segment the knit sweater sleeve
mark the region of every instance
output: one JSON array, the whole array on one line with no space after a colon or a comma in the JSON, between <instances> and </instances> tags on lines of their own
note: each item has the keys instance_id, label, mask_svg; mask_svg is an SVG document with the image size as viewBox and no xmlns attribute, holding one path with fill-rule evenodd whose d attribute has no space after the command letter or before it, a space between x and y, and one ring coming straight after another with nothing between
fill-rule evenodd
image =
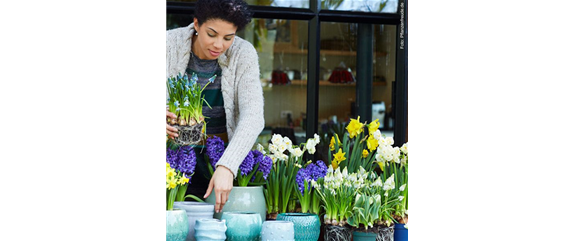
<instances>
[{"instance_id":1,"label":"knit sweater sleeve","mask_svg":"<svg viewBox=\"0 0 574 241\"><path fill-rule=\"evenodd\" d=\"M236 178L237 177L238 169L243 160L252 148L264 127L264 102L262 88L261 86L257 52L251 44L245 41L240 47L240 55L237 60L237 67L235 72L236 84L234 88L237 101L234 112L237 114L236 123L232 137L225 151L217 165L225 166L231 170Z\"/></svg>"}]
</instances>

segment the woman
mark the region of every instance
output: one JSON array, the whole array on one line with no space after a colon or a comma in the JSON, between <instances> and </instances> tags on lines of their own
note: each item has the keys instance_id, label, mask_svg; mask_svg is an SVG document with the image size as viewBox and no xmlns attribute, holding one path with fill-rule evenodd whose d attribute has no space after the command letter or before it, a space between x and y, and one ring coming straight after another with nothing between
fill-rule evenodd
<instances>
[{"instance_id":1,"label":"woman","mask_svg":"<svg viewBox=\"0 0 574 241\"><path fill-rule=\"evenodd\" d=\"M205 168L200 171L199 165L206 163L198 160L198 166L188 189L189 193L197 193L201 190L205 190L204 199L214 190L216 199L215 211L220 212L227 201L239 166L251 149L264 126L263 103L263 95L261 86L257 52L252 44L236 36L237 32L245 27L251 20L251 14L246 3L241 0L197 0L193 23L188 26L167 31L166 41L167 53L167 77L175 76L179 73L191 76L192 72L200 73L200 83L205 84L208 77L217 74L216 80L206 88L206 99L211 105L212 109L204 108L203 113L207 118L207 125L206 132L208 136L215 135L220 136L228 144L223 155L218 162L213 175L208 183L201 180L205 175ZM166 131L170 138L177 137L177 129L166 124ZM177 118L174 114L167 111L166 116L172 118ZM198 154L198 159L204 154Z\"/></svg>"}]
</instances>

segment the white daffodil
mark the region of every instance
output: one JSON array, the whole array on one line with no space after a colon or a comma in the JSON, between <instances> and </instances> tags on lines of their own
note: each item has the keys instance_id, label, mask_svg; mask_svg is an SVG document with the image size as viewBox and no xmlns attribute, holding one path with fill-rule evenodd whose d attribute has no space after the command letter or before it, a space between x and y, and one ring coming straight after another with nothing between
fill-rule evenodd
<instances>
[{"instance_id":1,"label":"white daffodil","mask_svg":"<svg viewBox=\"0 0 574 241\"><path fill-rule=\"evenodd\" d=\"M284 137L283 138L283 143L285 143L285 145L290 146L294 145L293 144L291 140L286 136Z\"/></svg>"},{"instance_id":2,"label":"white daffodil","mask_svg":"<svg viewBox=\"0 0 574 241\"><path fill-rule=\"evenodd\" d=\"M383 138L381 133L380 130L377 129L374 133L373 131L373 135L372 133L374 139L378 140L376 141L381 141Z\"/></svg>"},{"instance_id":3,"label":"white daffodil","mask_svg":"<svg viewBox=\"0 0 574 241\"><path fill-rule=\"evenodd\" d=\"M270 153L274 154L278 152L278 149L276 145L275 144L271 144L268 146Z\"/></svg>"},{"instance_id":4,"label":"white daffodil","mask_svg":"<svg viewBox=\"0 0 574 241\"><path fill-rule=\"evenodd\" d=\"M281 135L277 134L275 134L273 135L271 140L273 145L278 145L282 143L283 143L283 137L282 139Z\"/></svg>"},{"instance_id":5,"label":"white daffodil","mask_svg":"<svg viewBox=\"0 0 574 241\"><path fill-rule=\"evenodd\" d=\"M394 143L394 139L391 137L386 137L385 139L385 143L387 143L387 145L392 146Z\"/></svg>"},{"instance_id":6,"label":"white daffodil","mask_svg":"<svg viewBox=\"0 0 574 241\"><path fill-rule=\"evenodd\" d=\"M257 150L263 154L264 156L266 153L263 146L259 143L257 145Z\"/></svg>"},{"instance_id":7,"label":"white daffodil","mask_svg":"<svg viewBox=\"0 0 574 241\"><path fill-rule=\"evenodd\" d=\"M317 144L321 143L320 142L320 136L315 133L314 136L314 142Z\"/></svg>"},{"instance_id":8,"label":"white daffodil","mask_svg":"<svg viewBox=\"0 0 574 241\"><path fill-rule=\"evenodd\" d=\"M396 147L393 147L393 161L398 164L400 164L400 148Z\"/></svg>"},{"instance_id":9,"label":"white daffodil","mask_svg":"<svg viewBox=\"0 0 574 241\"><path fill-rule=\"evenodd\" d=\"M408 143L404 143L401 147L400 149L402 153L403 152L404 154L408 154Z\"/></svg>"},{"instance_id":10,"label":"white daffodil","mask_svg":"<svg viewBox=\"0 0 574 241\"><path fill-rule=\"evenodd\" d=\"M277 147L279 153L283 153L286 149L287 151L287 145L284 143L280 143Z\"/></svg>"},{"instance_id":11,"label":"white daffodil","mask_svg":"<svg viewBox=\"0 0 574 241\"><path fill-rule=\"evenodd\" d=\"M316 150L315 146L312 147L307 149L307 150L309 154L313 154L317 151Z\"/></svg>"},{"instance_id":12,"label":"white daffodil","mask_svg":"<svg viewBox=\"0 0 574 241\"><path fill-rule=\"evenodd\" d=\"M298 158L302 156L303 152L299 147L295 148L294 148L290 150L290 153L294 155L294 156Z\"/></svg>"}]
</instances>

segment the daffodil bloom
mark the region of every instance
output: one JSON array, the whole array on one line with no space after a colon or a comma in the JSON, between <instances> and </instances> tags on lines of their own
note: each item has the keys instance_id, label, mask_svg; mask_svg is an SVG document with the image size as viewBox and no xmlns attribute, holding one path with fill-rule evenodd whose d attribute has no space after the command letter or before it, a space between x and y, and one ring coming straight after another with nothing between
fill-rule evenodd
<instances>
[{"instance_id":1,"label":"daffodil bloom","mask_svg":"<svg viewBox=\"0 0 574 241\"><path fill-rule=\"evenodd\" d=\"M371 134L372 135L377 129L378 131L379 125L380 127L379 119L377 119L373 121L368 125L369 134Z\"/></svg>"},{"instance_id":2,"label":"daffodil bloom","mask_svg":"<svg viewBox=\"0 0 574 241\"><path fill-rule=\"evenodd\" d=\"M329 146L331 151L334 151L335 149L335 136L336 138L337 144L341 144L341 142L337 135L336 135L332 137L330 143L330 145Z\"/></svg>"},{"instance_id":3,"label":"daffodil bloom","mask_svg":"<svg viewBox=\"0 0 574 241\"><path fill-rule=\"evenodd\" d=\"M342 161L346 160L346 157L343 155L347 154L344 152L343 153L341 148L339 148L338 152L334 154L333 153L334 158L332 162L333 169L337 169L337 168Z\"/></svg>"},{"instance_id":4,"label":"daffodil bloom","mask_svg":"<svg viewBox=\"0 0 574 241\"><path fill-rule=\"evenodd\" d=\"M365 158L368 156L369 152L367 149L364 149L362 153L362 157Z\"/></svg>"},{"instance_id":5,"label":"daffodil bloom","mask_svg":"<svg viewBox=\"0 0 574 241\"><path fill-rule=\"evenodd\" d=\"M373 135L372 136L371 134L367 140L367 146L370 151L373 151L377 149L379 143L377 139L375 139Z\"/></svg>"},{"instance_id":6,"label":"daffodil bloom","mask_svg":"<svg viewBox=\"0 0 574 241\"><path fill-rule=\"evenodd\" d=\"M172 189L176 187L177 185L176 181L175 180L174 178L173 180L169 180L171 181L167 184L169 185L168 188L168 189Z\"/></svg>"},{"instance_id":7,"label":"daffodil bloom","mask_svg":"<svg viewBox=\"0 0 574 241\"><path fill-rule=\"evenodd\" d=\"M363 127L364 125L359 121L360 119L360 115L356 120L351 118L351 120L346 129L349 132L350 138L353 138L358 135L363 131Z\"/></svg>"},{"instance_id":8,"label":"daffodil bloom","mask_svg":"<svg viewBox=\"0 0 574 241\"><path fill-rule=\"evenodd\" d=\"M166 176L170 178L175 176L176 174L174 169L172 168L170 168L166 170Z\"/></svg>"}]
</instances>

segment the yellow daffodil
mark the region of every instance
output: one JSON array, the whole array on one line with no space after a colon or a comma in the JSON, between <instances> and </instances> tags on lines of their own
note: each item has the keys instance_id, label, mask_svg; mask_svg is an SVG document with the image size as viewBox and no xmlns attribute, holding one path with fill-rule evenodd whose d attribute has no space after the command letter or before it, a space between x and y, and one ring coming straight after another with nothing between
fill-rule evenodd
<instances>
[{"instance_id":1,"label":"yellow daffodil","mask_svg":"<svg viewBox=\"0 0 574 241\"><path fill-rule=\"evenodd\" d=\"M168 184L168 189L172 189L176 187L177 185L177 183L175 179L172 179Z\"/></svg>"},{"instance_id":2,"label":"yellow daffodil","mask_svg":"<svg viewBox=\"0 0 574 241\"><path fill-rule=\"evenodd\" d=\"M334 151L335 149L335 136L336 138L337 144L341 145L339 144L341 144L340 138L339 140L338 135L336 135L332 137L330 143L330 145L329 146L331 151Z\"/></svg>"},{"instance_id":3,"label":"yellow daffodil","mask_svg":"<svg viewBox=\"0 0 574 241\"><path fill-rule=\"evenodd\" d=\"M372 136L371 134L367 140L367 146L370 151L372 151L376 150L379 144L378 140L373 137L373 135Z\"/></svg>"},{"instance_id":4,"label":"yellow daffodil","mask_svg":"<svg viewBox=\"0 0 574 241\"><path fill-rule=\"evenodd\" d=\"M378 161L377 163L382 171L383 169L384 171L385 164L386 163L382 161Z\"/></svg>"},{"instance_id":5,"label":"yellow daffodil","mask_svg":"<svg viewBox=\"0 0 574 241\"><path fill-rule=\"evenodd\" d=\"M166 171L166 176L170 178L175 176L176 174L175 169L171 168L167 168Z\"/></svg>"},{"instance_id":6,"label":"yellow daffodil","mask_svg":"<svg viewBox=\"0 0 574 241\"><path fill-rule=\"evenodd\" d=\"M183 185L189 182L189 178L186 178L185 175L182 175L182 176L179 180L177 184L182 185Z\"/></svg>"},{"instance_id":7,"label":"yellow daffodil","mask_svg":"<svg viewBox=\"0 0 574 241\"><path fill-rule=\"evenodd\" d=\"M368 125L369 134L371 134L375 132L379 128L380 124L378 119L377 119L373 121Z\"/></svg>"},{"instance_id":8,"label":"yellow daffodil","mask_svg":"<svg viewBox=\"0 0 574 241\"><path fill-rule=\"evenodd\" d=\"M343 153L341 148L339 148L338 152L333 155L334 157L332 163L333 169L336 169L342 161L346 160L346 157L343 155L347 154L344 152Z\"/></svg>"},{"instance_id":9,"label":"yellow daffodil","mask_svg":"<svg viewBox=\"0 0 574 241\"><path fill-rule=\"evenodd\" d=\"M362 153L362 157L365 158L368 156L369 152L367 149L364 149Z\"/></svg>"},{"instance_id":10,"label":"yellow daffodil","mask_svg":"<svg viewBox=\"0 0 574 241\"><path fill-rule=\"evenodd\" d=\"M351 120L346 129L349 132L350 138L353 138L358 135L363 131L363 128L364 124L360 123L360 115L356 120L351 118Z\"/></svg>"}]
</instances>

